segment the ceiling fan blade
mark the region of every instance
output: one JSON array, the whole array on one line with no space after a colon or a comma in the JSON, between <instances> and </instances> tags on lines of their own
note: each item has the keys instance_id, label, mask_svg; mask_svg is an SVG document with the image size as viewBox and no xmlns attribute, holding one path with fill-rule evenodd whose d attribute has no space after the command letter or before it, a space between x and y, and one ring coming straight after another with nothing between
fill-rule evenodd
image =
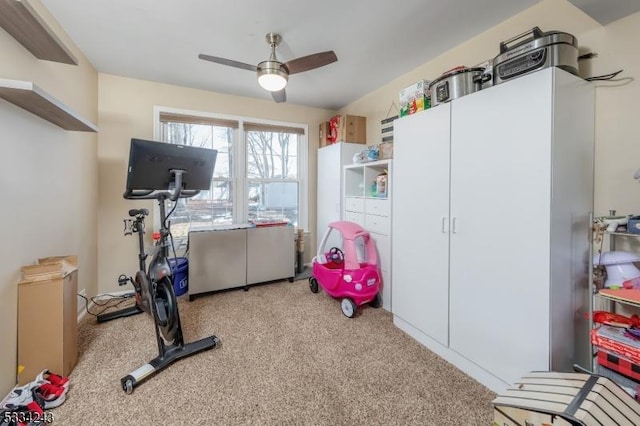
<instances>
[{"instance_id":1,"label":"ceiling fan blade","mask_svg":"<svg viewBox=\"0 0 640 426\"><path fill-rule=\"evenodd\" d=\"M205 60L221 64L251 71L257 71L257 66L252 65L232 60L224 58L213 56L203 54L199 54L198 58Z\"/></svg>"},{"instance_id":2,"label":"ceiling fan blade","mask_svg":"<svg viewBox=\"0 0 640 426\"><path fill-rule=\"evenodd\" d=\"M281 89L283 90L272 92L271 93L273 98L276 103L279 103L286 102L286 94L285 89Z\"/></svg>"},{"instance_id":3,"label":"ceiling fan blade","mask_svg":"<svg viewBox=\"0 0 640 426\"><path fill-rule=\"evenodd\" d=\"M332 51L326 51L291 60L284 64L289 71L289 74L294 74L318 68L337 61L337 55Z\"/></svg>"}]
</instances>

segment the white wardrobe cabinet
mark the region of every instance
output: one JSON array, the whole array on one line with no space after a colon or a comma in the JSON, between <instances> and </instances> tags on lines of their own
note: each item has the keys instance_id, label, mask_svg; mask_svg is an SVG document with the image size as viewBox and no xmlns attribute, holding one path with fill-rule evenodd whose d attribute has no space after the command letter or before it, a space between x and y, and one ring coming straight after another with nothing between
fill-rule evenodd
<instances>
[{"instance_id":1,"label":"white wardrobe cabinet","mask_svg":"<svg viewBox=\"0 0 640 426\"><path fill-rule=\"evenodd\" d=\"M497 393L502 391L525 373L535 370L572 371L572 363L588 360L588 323L580 316L588 307L588 216L593 207L594 92L590 84L562 70L549 68L466 96L395 122L392 240L393 310L396 325Z\"/></svg>"},{"instance_id":2,"label":"white wardrobe cabinet","mask_svg":"<svg viewBox=\"0 0 640 426\"><path fill-rule=\"evenodd\" d=\"M392 240L394 250L392 258L392 280L394 284L392 295L392 313L443 345L448 347L449 331L449 290L448 286L449 236L449 195L450 119L451 103L446 103L432 109L397 120L394 125L394 186Z\"/></svg>"},{"instance_id":3,"label":"white wardrobe cabinet","mask_svg":"<svg viewBox=\"0 0 640 426\"><path fill-rule=\"evenodd\" d=\"M378 259L382 277L382 290L383 308L392 311L392 298L391 255L392 251L391 238L391 204L393 176L392 168L393 160L380 160L367 163L348 165L344 167L344 190L345 198L343 219L357 223L367 230L374 241L378 252ZM378 175L387 173L387 187L385 196L374 195L372 186Z\"/></svg>"},{"instance_id":4,"label":"white wardrobe cabinet","mask_svg":"<svg viewBox=\"0 0 640 426\"><path fill-rule=\"evenodd\" d=\"M328 223L342 219L344 198L343 191L344 186L343 179L343 168L345 165L352 164L354 155L366 148L366 145L360 144L339 142L334 144L319 148L317 162L317 215L316 246L311 249L315 253L317 245L327 230Z\"/></svg>"}]
</instances>

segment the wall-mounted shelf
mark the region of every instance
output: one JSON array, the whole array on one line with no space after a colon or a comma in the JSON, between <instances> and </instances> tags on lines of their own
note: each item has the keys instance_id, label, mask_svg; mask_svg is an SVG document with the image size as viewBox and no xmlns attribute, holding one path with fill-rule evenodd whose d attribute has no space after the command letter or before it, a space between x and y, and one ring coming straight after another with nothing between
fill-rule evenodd
<instances>
[{"instance_id":1,"label":"wall-mounted shelf","mask_svg":"<svg viewBox=\"0 0 640 426\"><path fill-rule=\"evenodd\" d=\"M77 60L69 50L42 19L33 8L26 0L0 0L0 26L35 56L39 59L64 63L74 65L78 64Z\"/></svg>"},{"instance_id":2,"label":"wall-mounted shelf","mask_svg":"<svg viewBox=\"0 0 640 426\"><path fill-rule=\"evenodd\" d=\"M59 101L31 82L15 80L0 79L0 97L66 130L78 131L97 132L97 126L89 121L81 117Z\"/></svg>"}]
</instances>

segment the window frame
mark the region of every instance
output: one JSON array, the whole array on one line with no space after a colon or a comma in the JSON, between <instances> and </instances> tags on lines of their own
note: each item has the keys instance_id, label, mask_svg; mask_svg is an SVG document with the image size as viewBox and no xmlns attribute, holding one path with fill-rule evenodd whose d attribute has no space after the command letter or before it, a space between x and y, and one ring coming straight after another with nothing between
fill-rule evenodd
<instances>
[{"instance_id":1,"label":"window frame","mask_svg":"<svg viewBox=\"0 0 640 426\"><path fill-rule=\"evenodd\" d=\"M234 129L234 137L231 148L233 157L233 168L231 182L233 189L234 210L232 215L234 224L246 223L248 219L248 213L249 183L256 180L247 178L247 140L245 128L245 124L255 124L276 127L302 129L298 136L298 179L282 179L289 182L298 181L298 228L308 230L309 222L309 157L308 124L263 119L252 117L229 115L155 105L153 109L153 130L154 140L162 141L162 124L160 120L161 113L234 121L238 121L238 127ZM154 225L157 229L160 225L154 220ZM153 217L159 217L156 213Z\"/></svg>"}]
</instances>

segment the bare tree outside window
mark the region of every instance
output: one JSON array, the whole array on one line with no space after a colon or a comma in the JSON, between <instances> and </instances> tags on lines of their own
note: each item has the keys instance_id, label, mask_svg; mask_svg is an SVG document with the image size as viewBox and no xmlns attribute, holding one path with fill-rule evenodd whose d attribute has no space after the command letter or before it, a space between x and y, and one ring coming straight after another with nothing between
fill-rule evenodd
<instances>
[{"instance_id":1,"label":"bare tree outside window","mask_svg":"<svg viewBox=\"0 0 640 426\"><path fill-rule=\"evenodd\" d=\"M234 129L227 127L175 122L164 122L165 140L170 143L214 149L218 150L217 158L210 190L202 191L194 197L178 200L176 208L170 218L172 233L177 239L186 239L191 226L209 226L222 223L232 223L233 219L232 174L233 167L232 144ZM172 202L167 209L173 208Z\"/></svg>"},{"instance_id":2,"label":"bare tree outside window","mask_svg":"<svg viewBox=\"0 0 640 426\"><path fill-rule=\"evenodd\" d=\"M298 224L299 205L298 194L299 187L298 178L297 158L298 136L290 133L258 131L248 131L246 135L247 143L247 165L249 220L256 222L287 222L294 225Z\"/></svg>"},{"instance_id":3,"label":"bare tree outside window","mask_svg":"<svg viewBox=\"0 0 640 426\"><path fill-rule=\"evenodd\" d=\"M291 132L288 127L266 125L252 123L253 128L238 132L244 125L242 121L190 116L168 113L163 117L161 112L161 139L169 143L215 149L218 153L210 190L202 191L195 197L178 200L170 219L173 237L186 243L189 230L196 227L251 221L255 223L272 222L284 222L299 226L300 194L299 148L301 129L295 129ZM233 155L243 155L245 173L238 175L237 162ZM238 134L244 134L244 142L237 141ZM235 144L239 142L245 144L243 149ZM174 208L170 202L168 209Z\"/></svg>"}]
</instances>

